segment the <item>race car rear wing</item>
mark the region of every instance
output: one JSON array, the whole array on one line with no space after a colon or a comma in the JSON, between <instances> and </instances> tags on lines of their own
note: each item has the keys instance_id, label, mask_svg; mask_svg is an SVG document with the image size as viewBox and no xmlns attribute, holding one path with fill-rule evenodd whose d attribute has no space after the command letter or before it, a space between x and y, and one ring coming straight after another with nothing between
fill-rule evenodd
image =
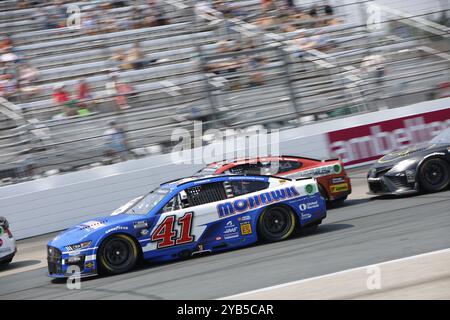
<instances>
[{"instance_id":1,"label":"race car rear wing","mask_svg":"<svg viewBox=\"0 0 450 320\"><path fill-rule=\"evenodd\" d=\"M305 159L313 161L322 162L337 161L341 159L337 158L321 159L307 157L299 156L283 155L279 157L293 158L300 159Z\"/></svg>"},{"instance_id":2,"label":"race car rear wing","mask_svg":"<svg viewBox=\"0 0 450 320\"><path fill-rule=\"evenodd\" d=\"M293 180L298 181L304 180L315 179L313 176L304 176L306 177L302 177L293 179Z\"/></svg>"},{"instance_id":3,"label":"race car rear wing","mask_svg":"<svg viewBox=\"0 0 450 320\"><path fill-rule=\"evenodd\" d=\"M341 159L337 158L328 158L330 159L326 159L320 160L323 162L335 161L339 161Z\"/></svg>"}]
</instances>

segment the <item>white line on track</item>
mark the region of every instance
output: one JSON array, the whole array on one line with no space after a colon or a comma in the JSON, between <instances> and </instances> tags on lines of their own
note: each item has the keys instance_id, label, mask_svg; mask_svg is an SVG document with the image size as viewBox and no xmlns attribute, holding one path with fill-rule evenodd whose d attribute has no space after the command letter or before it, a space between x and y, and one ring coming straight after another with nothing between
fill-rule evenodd
<instances>
[{"instance_id":1,"label":"white line on track","mask_svg":"<svg viewBox=\"0 0 450 320\"><path fill-rule=\"evenodd\" d=\"M401 262L405 262L409 260L412 260L423 257L427 257L440 254L450 253L450 248L446 249L440 250L402 258L386 261L364 266L348 269L341 271L323 275L305 279L299 280L294 281L272 286L240 293L233 295L220 298L218 300L242 299L245 296L249 296L255 294L266 292L279 289L306 283L317 280L346 274L355 271L366 269L372 266L386 265Z\"/></svg>"}]
</instances>

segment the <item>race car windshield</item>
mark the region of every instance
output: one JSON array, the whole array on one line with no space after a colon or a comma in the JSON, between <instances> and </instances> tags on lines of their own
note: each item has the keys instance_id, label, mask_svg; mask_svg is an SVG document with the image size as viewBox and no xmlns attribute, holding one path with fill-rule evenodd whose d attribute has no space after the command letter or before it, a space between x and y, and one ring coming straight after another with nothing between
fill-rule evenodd
<instances>
[{"instance_id":1,"label":"race car windshield","mask_svg":"<svg viewBox=\"0 0 450 320\"><path fill-rule=\"evenodd\" d=\"M124 214L140 215L144 215L149 213L158 203L163 200L166 195L171 191L167 188L157 188L143 197L124 212Z\"/></svg>"},{"instance_id":2,"label":"race car windshield","mask_svg":"<svg viewBox=\"0 0 450 320\"><path fill-rule=\"evenodd\" d=\"M127 209L131 207L140 200L143 196L139 196L139 197L133 199L129 201L125 204L121 206L112 212L111 215L112 216L124 213Z\"/></svg>"},{"instance_id":3,"label":"race car windshield","mask_svg":"<svg viewBox=\"0 0 450 320\"><path fill-rule=\"evenodd\" d=\"M446 144L450 143L450 128L448 128L432 139L430 142L436 144Z\"/></svg>"}]
</instances>

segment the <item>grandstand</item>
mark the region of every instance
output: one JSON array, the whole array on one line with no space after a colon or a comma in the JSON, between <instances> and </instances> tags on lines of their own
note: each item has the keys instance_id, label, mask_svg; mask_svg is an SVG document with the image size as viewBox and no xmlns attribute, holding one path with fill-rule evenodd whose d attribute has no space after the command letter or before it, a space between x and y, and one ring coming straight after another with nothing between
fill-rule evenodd
<instances>
[{"instance_id":1,"label":"grandstand","mask_svg":"<svg viewBox=\"0 0 450 320\"><path fill-rule=\"evenodd\" d=\"M0 178L3 184L17 182L48 174L82 169L89 166L112 163L105 153L105 133L111 121L117 121L126 132L130 151L128 157L137 157L171 150L171 134L176 127L192 130L194 120L204 120L207 127L244 129L255 125L270 128L285 128L302 125L307 122L401 106L444 96L439 87L450 81L449 27L426 19L449 8L425 7L417 16L382 5L383 19L376 28L368 28L364 18L368 1L297 1L295 8L287 6L286 1L273 1L270 7L263 7L260 0L204 1L158 0L156 10L145 1L62 1L45 1L40 5L23 5L23 1L7 0L0 2L0 35L10 37L17 60L15 66L25 62L38 70L38 75L29 86L0 98ZM81 78L85 79L93 93L83 102L90 106L88 111L72 115L65 114L54 100L55 86L63 84L73 93ZM59 25L61 18L49 26L53 12L63 12L70 5L75 5L81 10L81 28ZM134 49L137 43L144 62L140 67L124 67L111 57ZM107 88L113 76L132 88L126 95L128 108L117 108L117 95ZM144 18L149 9L155 19L148 22Z\"/></svg>"}]
</instances>

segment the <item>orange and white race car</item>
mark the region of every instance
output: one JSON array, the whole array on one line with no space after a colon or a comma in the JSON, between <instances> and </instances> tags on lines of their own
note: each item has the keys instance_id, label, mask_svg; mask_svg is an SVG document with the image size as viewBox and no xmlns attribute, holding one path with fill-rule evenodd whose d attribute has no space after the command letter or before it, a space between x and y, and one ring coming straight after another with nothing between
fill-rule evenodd
<instances>
[{"instance_id":1,"label":"orange and white race car","mask_svg":"<svg viewBox=\"0 0 450 320\"><path fill-rule=\"evenodd\" d=\"M248 174L273 175L288 178L314 177L317 181L322 196L328 201L332 202L345 200L351 192L351 184L350 179L347 175L342 163L339 159L335 159L321 160L304 157L290 156L272 156L266 157L247 159L232 161L222 161L209 164L194 175L197 176L202 176L214 174Z\"/></svg>"}]
</instances>

